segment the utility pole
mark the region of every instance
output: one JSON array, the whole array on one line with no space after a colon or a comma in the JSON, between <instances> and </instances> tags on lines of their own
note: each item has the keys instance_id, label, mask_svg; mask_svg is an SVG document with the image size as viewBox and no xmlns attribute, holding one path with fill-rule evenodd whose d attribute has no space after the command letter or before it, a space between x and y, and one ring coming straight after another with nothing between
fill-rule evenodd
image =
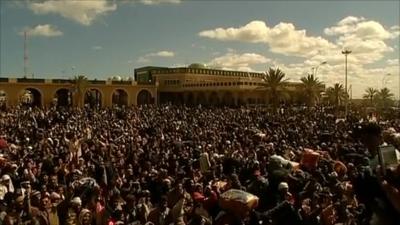
<instances>
[{"instance_id":1,"label":"utility pole","mask_svg":"<svg viewBox=\"0 0 400 225\"><path fill-rule=\"evenodd\" d=\"M349 88L350 98L350 102L352 99L352 85L350 85Z\"/></svg>"},{"instance_id":2,"label":"utility pole","mask_svg":"<svg viewBox=\"0 0 400 225\"><path fill-rule=\"evenodd\" d=\"M345 112L345 116L347 119L348 111L348 100L349 96L348 95L347 78L347 56L353 51L347 50L343 50L342 53L343 54L345 55L345 87L346 93Z\"/></svg>"},{"instance_id":3,"label":"utility pole","mask_svg":"<svg viewBox=\"0 0 400 225\"><path fill-rule=\"evenodd\" d=\"M399 94L398 92L398 107L400 112L400 72L399 75L398 81L399 81L398 90Z\"/></svg>"},{"instance_id":4,"label":"utility pole","mask_svg":"<svg viewBox=\"0 0 400 225\"><path fill-rule=\"evenodd\" d=\"M28 59L27 44L27 33L28 32L24 31L24 78L28 77L27 76L27 69Z\"/></svg>"}]
</instances>

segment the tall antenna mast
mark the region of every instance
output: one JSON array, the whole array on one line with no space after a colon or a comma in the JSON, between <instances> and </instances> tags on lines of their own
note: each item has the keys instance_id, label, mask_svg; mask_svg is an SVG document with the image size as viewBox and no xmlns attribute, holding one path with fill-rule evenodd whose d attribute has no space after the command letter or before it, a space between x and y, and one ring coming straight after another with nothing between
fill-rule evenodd
<instances>
[{"instance_id":1,"label":"tall antenna mast","mask_svg":"<svg viewBox=\"0 0 400 225\"><path fill-rule=\"evenodd\" d=\"M28 32L24 31L24 78L28 77L27 76L27 69L28 59L27 44L27 33Z\"/></svg>"}]
</instances>

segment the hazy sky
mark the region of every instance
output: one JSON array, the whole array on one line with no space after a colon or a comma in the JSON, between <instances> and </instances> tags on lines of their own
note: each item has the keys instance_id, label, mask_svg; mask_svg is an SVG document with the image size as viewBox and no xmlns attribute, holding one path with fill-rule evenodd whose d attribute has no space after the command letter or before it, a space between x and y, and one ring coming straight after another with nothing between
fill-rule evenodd
<instances>
[{"instance_id":1,"label":"hazy sky","mask_svg":"<svg viewBox=\"0 0 400 225\"><path fill-rule=\"evenodd\" d=\"M159 66L183 66L195 62L200 62L216 67L238 70L265 71L269 66L280 66L291 80L297 80L323 61L328 63L319 67L317 76L329 85L337 82L344 83L344 57L340 51L346 47L354 52L349 56L349 82L352 86L354 97L360 97L367 87L381 88L385 84L398 96L399 80L399 17L400 6L398 1L295 1L222 1L200 0L139 0L135 1L91 0L86 1L62 0L53 1L1 0L0 21L1 46L0 73L2 77L23 77L23 30L28 32L29 73L34 73L35 77L50 78L72 77L74 73L84 74L91 78L103 79L117 75L124 77L132 76L134 68L150 65Z\"/></svg>"}]
</instances>

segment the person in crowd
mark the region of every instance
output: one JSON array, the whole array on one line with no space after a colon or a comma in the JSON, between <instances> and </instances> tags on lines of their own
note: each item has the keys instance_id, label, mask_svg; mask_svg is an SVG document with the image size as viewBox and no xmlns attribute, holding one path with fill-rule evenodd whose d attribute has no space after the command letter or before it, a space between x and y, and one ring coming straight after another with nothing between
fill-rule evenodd
<instances>
[{"instance_id":1,"label":"person in crowd","mask_svg":"<svg viewBox=\"0 0 400 225\"><path fill-rule=\"evenodd\" d=\"M378 155L379 146L390 144L400 146L393 138L385 138L400 131L400 118L391 115L384 123L359 123L367 119L352 111L347 119L337 118L335 109L327 107L301 108L285 107L277 113L267 108L257 107L226 108L218 107L195 107L167 105L157 106L145 105L120 108L51 108L47 109L18 107L3 109L0 116L0 224L87 225L113 225L119 224L136 225L153 224L157 225L266 224L316 225L345 224L349 225L398 224L400 216L400 166L388 174L382 172ZM232 188L258 197L258 205L245 214L237 215L221 204L221 196Z\"/></svg>"}]
</instances>

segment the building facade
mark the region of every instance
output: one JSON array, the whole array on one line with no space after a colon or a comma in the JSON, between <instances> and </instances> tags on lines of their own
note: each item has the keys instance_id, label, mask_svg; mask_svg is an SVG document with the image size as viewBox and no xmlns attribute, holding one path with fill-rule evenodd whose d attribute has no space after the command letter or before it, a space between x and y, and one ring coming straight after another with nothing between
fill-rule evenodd
<instances>
[{"instance_id":1,"label":"building facade","mask_svg":"<svg viewBox=\"0 0 400 225\"><path fill-rule=\"evenodd\" d=\"M2 105L7 107L22 104L27 104L42 107L50 107L51 105L68 106L79 106L79 100L77 94L76 86L73 81L64 79L50 79L0 78L0 93ZM132 105L151 104L157 102L157 94L155 85L139 85L134 81L122 81L100 80L88 80L84 92L82 99L85 103L93 106L108 107L115 104L120 105Z\"/></svg>"},{"instance_id":2,"label":"building facade","mask_svg":"<svg viewBox=\"0 0 400 225\"><path fill-rule=\"evenodd\" d=\"M208 68L202 64L192 64L187 67L174 68L158 67L146 67L135 69L135 80L142 83L157 84L157 95L158 102L162 104L170 102L174 104L197 105L197 104L208 105L226 105L228 106L250 104L265 104L269 101L267 94L264 79L265 74L261 73L237 71L232 71ZM288 92L299 90L301 83L288 83L287 88Z\"/></svg>"},{"instance_id":3,"label":"building facade","mask_svg":"<svg viewBox=\"0 0 400 225\"><path fill-rule=\"evenodd\" d=\"M28 104L43 107L48 107L52 105L69 106L81 106L80 101L87 105L102 107L109 107L116 104L121 105L162 104L166 103L192 105L219 105L234 106L252 104L267 104L268 100L263 73L221 70L208 68L201 64L192 64L187 67L172 68L162 67L144 67L135 69L135 81L99 80L89 80L85 86L84 97L77 97L77 86L72 80L62 79L37 79L15 78L0 78L0 103L4 106L14 106L20 104ZM301 83L289 83L287 86L288 92L299 90Z\"/></svg>"}]
</instances>

